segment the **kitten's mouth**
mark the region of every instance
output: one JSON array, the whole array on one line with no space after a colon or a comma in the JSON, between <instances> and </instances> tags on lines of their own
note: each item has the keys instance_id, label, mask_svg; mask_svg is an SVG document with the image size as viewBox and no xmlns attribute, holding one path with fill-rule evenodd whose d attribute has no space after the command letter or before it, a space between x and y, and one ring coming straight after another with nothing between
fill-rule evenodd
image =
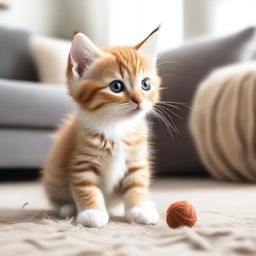
<instances>
[{"instance_id":1,"label":"kitten's mouth","mask_svg":"<svg viewBox=\"0 0 256 256\"><path fill-rule=\"evenodd\" d=\"M142 111L142 108L138 107L132 110L133 111L128 112L128 116L134 115Z\"/></svg>"}]
</instances>

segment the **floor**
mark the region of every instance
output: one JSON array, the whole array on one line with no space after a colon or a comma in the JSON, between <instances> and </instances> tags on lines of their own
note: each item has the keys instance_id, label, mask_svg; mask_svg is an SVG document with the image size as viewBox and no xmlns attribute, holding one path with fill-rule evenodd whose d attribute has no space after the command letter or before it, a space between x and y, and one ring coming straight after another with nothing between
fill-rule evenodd
<instances>
[{"instance_id":1,"label":"floor","mask_svg":"<svg viewBox=\"0 0 256 256\"><path fill-rule=\"evenodd\" d=\"M91 229L76 225L73 219L65 220L58 219L50 208L39 182L0 183L0 255L10 256L15 255L38 256L42 255L81 256L87 255L122 256L131 255L142 256L183 255L193 256L200 255L256 255L256 185L250 184L221 182L210 179L163 179L154 181L152 188L152 197L157 204L161 217L159 224L146 226L125 223L123 218L115 218L103 229ZM184 227L176 229L172 229L167 226L165 219L166 210L171 203L182 200L186 200L194 206L198 215L198 221L193 228Z\"/></svg>"}]
</instances>

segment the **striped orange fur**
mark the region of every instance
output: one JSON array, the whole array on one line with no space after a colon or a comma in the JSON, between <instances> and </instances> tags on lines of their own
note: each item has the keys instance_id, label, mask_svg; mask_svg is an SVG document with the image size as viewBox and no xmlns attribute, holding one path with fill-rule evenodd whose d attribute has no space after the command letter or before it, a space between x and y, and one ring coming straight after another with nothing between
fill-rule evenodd
<instances>
[{"instance_id":1,"label":"striped orange fur","mask_svg":"<svg viewBox=\"0 0 256 256\"><path fill-rule=\"evenodd\" d=\"M148 198L148 189L151 175L150 158L148 142L148 129L144 116L151 111L153 106L159 100L160 80L155 66L157 29L138 45L133 47L98 48L84 35L79 33L74 36L68 62L67 74L69 93L77 104L77 111L70 116L58 131L56 139L43 171L43 180L46 192L52 203L60 209L66 204L75 205L77 212L77 222L89 227L102 227L108 222L108 213L112 204L123 204L127 221L145 224L152 224L156 222L158 216L156 210Z\"/></svg>"}]
</instances>

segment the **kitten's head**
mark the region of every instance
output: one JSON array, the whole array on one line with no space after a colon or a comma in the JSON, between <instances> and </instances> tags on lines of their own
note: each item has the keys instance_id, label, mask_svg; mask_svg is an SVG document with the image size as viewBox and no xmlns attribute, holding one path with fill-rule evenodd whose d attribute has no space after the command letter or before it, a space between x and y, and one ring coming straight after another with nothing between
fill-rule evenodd
<instances>
[{"instance_id":1,"label":"kitten's head","mask_svg":"<svg viewBox=\"0 0 256 256\"><path fill-rule=\"evenodd\" d=\"M118 120L129 119L137 117L144 117L146 113L150 111L159 98L160 80L156 70L156 57L159 28L157 28L140 43L135 46L131 47L99 48L94 45L84 34L78 33L74 36L70 52L67 74L70 93L81 109L85 112L98 118L107 118L118 121Z\"/></svg>"}]
</instances>

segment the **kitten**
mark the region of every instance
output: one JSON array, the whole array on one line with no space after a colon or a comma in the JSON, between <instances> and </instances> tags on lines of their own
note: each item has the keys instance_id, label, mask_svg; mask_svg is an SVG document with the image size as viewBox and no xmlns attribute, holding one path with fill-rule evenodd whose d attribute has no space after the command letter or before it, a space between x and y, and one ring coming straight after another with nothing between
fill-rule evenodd
<instances>
[{"instance_id":1,"label":"kitten","mask_svg":"<svg viewBox=\"0 0 256 256\"><path fill-rule=\"evenodd\" d=\"M43 171L43 181L48 196L52 203L59 208L62 216L74 215L72 204L77 211L77 222L88 227L102 227L108 223L111 208L124 205L126 221L144 224L155 224L158 219L158 214L154 205L148 198L148 190L150 178L150 167L148 147L148 129L144 116L151 111L154 104L159 100L160 80L156 68L156 56L159 28L157 28L139 44L133 47L97 48L83 33L78 33L74 36L70 52L67 72L69 92L71 96L77 104L77 111L69 117L59 131L48 160Z\"/></svg>"}]
</instances>

